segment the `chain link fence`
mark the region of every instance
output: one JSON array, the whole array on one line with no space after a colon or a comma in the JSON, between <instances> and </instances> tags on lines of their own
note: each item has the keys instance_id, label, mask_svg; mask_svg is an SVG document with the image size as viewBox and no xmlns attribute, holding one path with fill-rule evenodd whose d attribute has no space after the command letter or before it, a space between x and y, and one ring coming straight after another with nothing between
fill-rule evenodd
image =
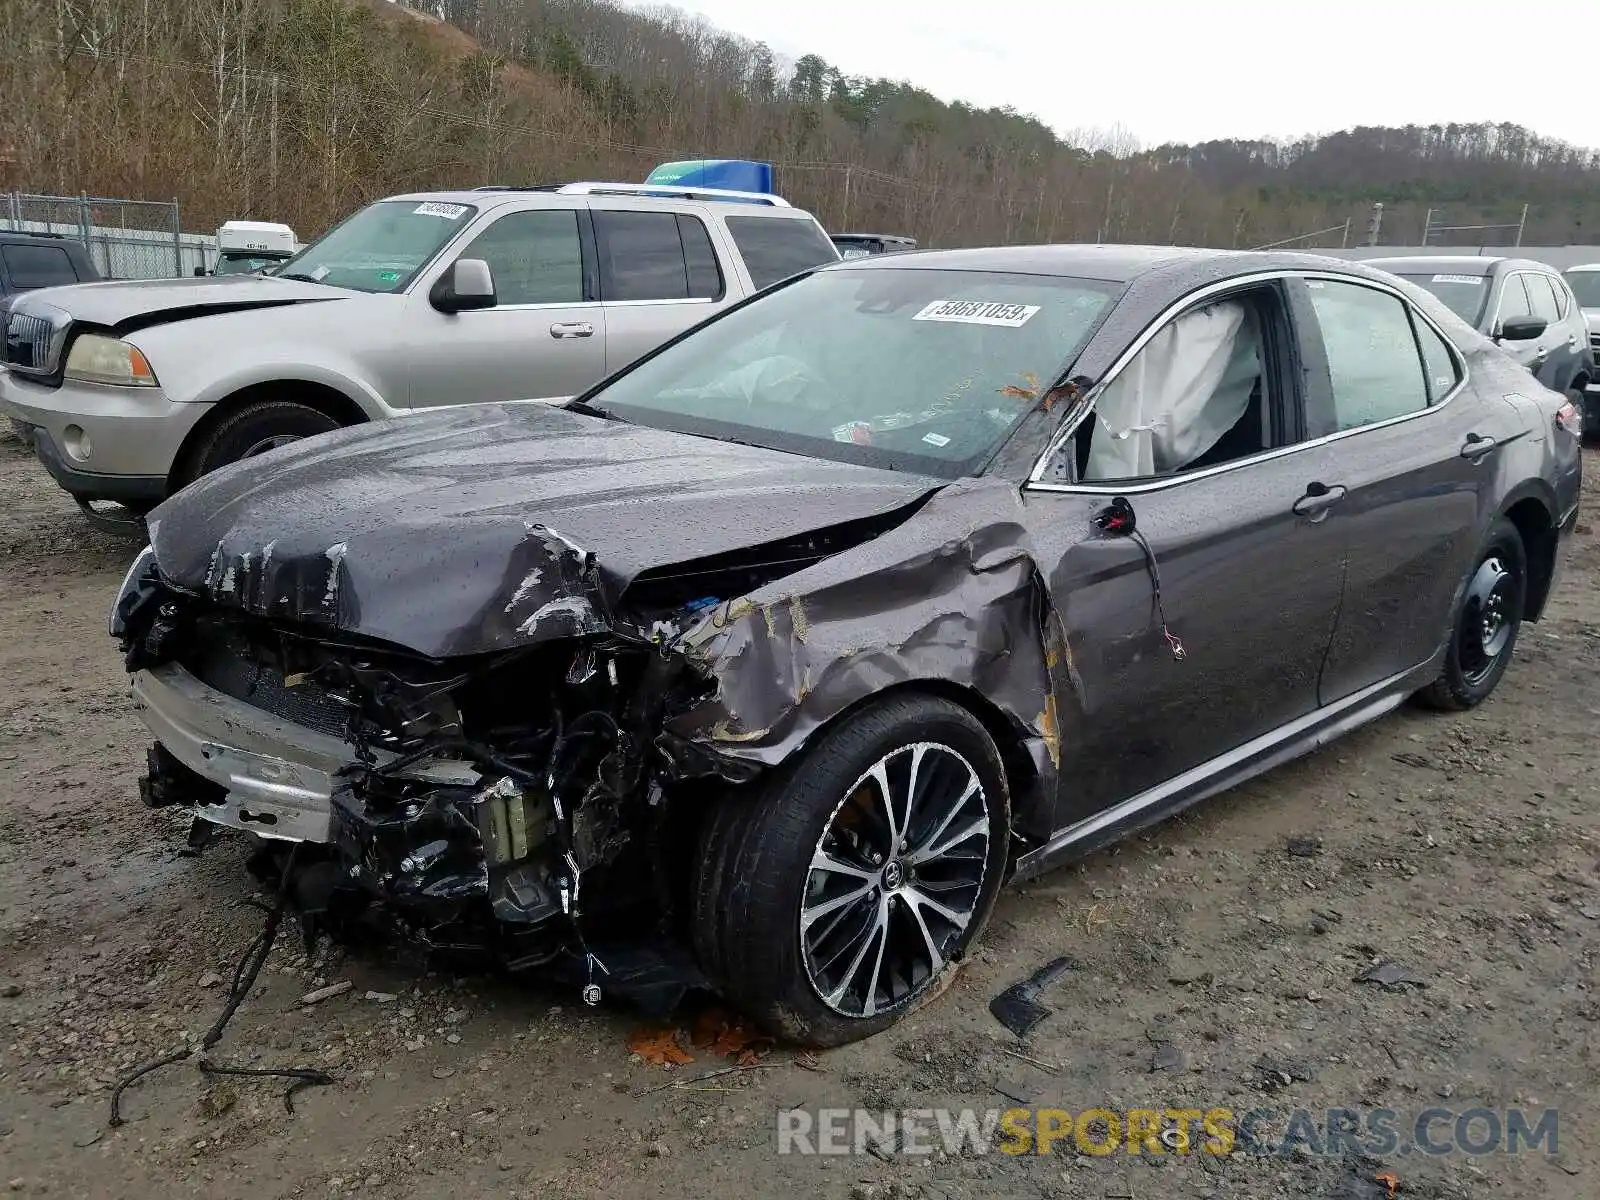
<instances>
[{"instance_id":1,"label":"chain link fence","mask_svg":"<svg viewBox=\"0 0 1600 1200\"><path fill-rule=\"evenodd\" d=\"M0 219L10 231L49 234L77 241L85 247L98 271L107 279L152 279L192 275L195 268L207 265L206 244L214 240L181 233L179 203L90 196L60 196L0 192Z\"/></svg>"}]
</instances>

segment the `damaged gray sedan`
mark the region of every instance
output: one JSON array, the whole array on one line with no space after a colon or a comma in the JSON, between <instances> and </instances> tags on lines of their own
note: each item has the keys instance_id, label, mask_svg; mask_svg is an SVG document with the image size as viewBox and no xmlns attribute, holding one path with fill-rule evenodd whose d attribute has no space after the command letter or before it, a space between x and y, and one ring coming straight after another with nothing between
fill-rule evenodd
<instances>
[{"instance_id":1,"label":"damaged gray sedan","mask_svg":"<svg viewBox=\"0 0 1600 1200\"><path fill-rule=\"evenodd\" d=\"M376 922L433 951L476 953L659 1009L694 987L719 991L782 1036L821 1046L880 1031L931 996L980 933L1003 882L1092 849L1382 715L1414 693L1445 709L1477 705L1505 672L1521 622L1539 619L1578 510L1579 416L1427 294L1360 265L1304 256L1118 247L1041 247L899 255L841 263L794 278L712 319L562 408L535 403L448 409L336 432L209 474L157 509L111 617L153 736L145 801L193 809L196 845L223 827L251 836L256 867L317 927Z\"/></svg>"}]
</instances>

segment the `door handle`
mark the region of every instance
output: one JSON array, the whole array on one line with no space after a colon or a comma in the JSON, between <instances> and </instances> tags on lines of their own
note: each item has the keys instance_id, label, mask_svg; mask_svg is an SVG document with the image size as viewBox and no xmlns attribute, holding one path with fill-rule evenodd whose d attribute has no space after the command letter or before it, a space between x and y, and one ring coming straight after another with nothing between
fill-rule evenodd
<instances>
[{"instance_id":1,"label":"door handle","mask_svg":"<svg viewBox=\"0 0 1600 1200\"><path fill-rule=\"evenodd\" d=\"M553 338L560 339L578 337L589 337L594 334L594 326L588 322L552 323L549 332Z\"/></svg>"},{"instance_id":2,"label":"door handle","mask_svg":"<svg viewBox=\"0 0 1600 1200\"><path fill-rule=\"evenodd\" d=\"M1498 444L1494 438L1472 432L1468 434L1465 441L1460 450L1460 456L1471 461L1479 460L1494 450Z\"/></svg>"},{"instance_id":3,"label":"door handle","mask_svg":"<svg viewBox=\"0 0 1600 1200\"><path fill-rule=\"evenodd\" d=\"M1320 521L1331 508L1345 497L1347 490L1343 485L1328 486L1317 481L1308 485L1305 494L1293 504L1292 510L1295 514L1308 517L1313 521Z\"/></svg>"}]
</instances>

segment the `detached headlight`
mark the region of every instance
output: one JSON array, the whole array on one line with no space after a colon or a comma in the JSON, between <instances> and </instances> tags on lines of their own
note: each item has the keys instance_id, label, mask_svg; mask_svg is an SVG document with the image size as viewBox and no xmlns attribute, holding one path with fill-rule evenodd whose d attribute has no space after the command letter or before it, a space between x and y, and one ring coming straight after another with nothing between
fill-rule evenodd
<instances>
[{"instance_id":1,"label":"detached headlight","mask_svg":"<svg viewBox=\"0 0 1600 1200\"><path fill-rule=\"evenodd\" d=\"M81 381L126 386L155 386L158 382L142 351L125 341L100 335L83 334L73 342L64 371L66 377Z\"/></svg>"}]
</instances>

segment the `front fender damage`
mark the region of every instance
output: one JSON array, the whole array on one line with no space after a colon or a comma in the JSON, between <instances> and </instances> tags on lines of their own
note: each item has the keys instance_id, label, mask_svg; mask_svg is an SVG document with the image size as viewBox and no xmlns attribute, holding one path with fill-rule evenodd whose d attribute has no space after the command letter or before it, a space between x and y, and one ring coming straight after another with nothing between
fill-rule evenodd
<instances>
[{"instance_id":1,"label":"front fender damage","mask_svg":"<svg viewBox=\"0 0 1600 1200\"><path fill-rule=\"evenodd\" d=\"M828 724L887 689L909 685L954 690L982 714L1003 720L1002 752L1020 750L1012 781L1027 789L1015 805L1020 831L1047 835L1060 752L1054 698L1060 685L1070 686L1070 656L1027 537L1016 490L994 480L947 487L915 520L817 565L715 606L674 644L717 685L715 694L667 723L666 739L717 762L730 778L784 762ZM940 540L930 542L929 528L942 531Z\"/></svg>"},{"instance_id":2,"label":"front fender damage","mask_svg":"<svg viewBox=\"0 0 1600 1200\"><path fill-rule=\"evenodd\" d=\"M686 948L700 816L709 803L733 802L827 727L887 688L916 684L958 691L991 724L1009 762L1019 834L1046 835L1059 749L1052 694L1071 669L1010 484L976 481L953 485L886 514L617 581L592 551L546 525L526 525L496 587L481 589L473 606L474 653L426 653L343 631L360 623L368 582L337 543L330 547L218 542L199 589L167 586L155 561L127 581L112 620L131 671L188 671L207 685L345 737L353 756L331 794L330 842L294 851L267 827L238 825L227 816L242 809L200 762L153 754L149 796L193 805L202 822L232 824L258 837L257 872L274 881L293 857L292 895L308 927L339 933L373 920L434 952L487 954L509 967L536 967L580 985L591 1002L604 986L651 1008L670 1008L687 988L709 987Z\"/></svg>"}]
</instances>

